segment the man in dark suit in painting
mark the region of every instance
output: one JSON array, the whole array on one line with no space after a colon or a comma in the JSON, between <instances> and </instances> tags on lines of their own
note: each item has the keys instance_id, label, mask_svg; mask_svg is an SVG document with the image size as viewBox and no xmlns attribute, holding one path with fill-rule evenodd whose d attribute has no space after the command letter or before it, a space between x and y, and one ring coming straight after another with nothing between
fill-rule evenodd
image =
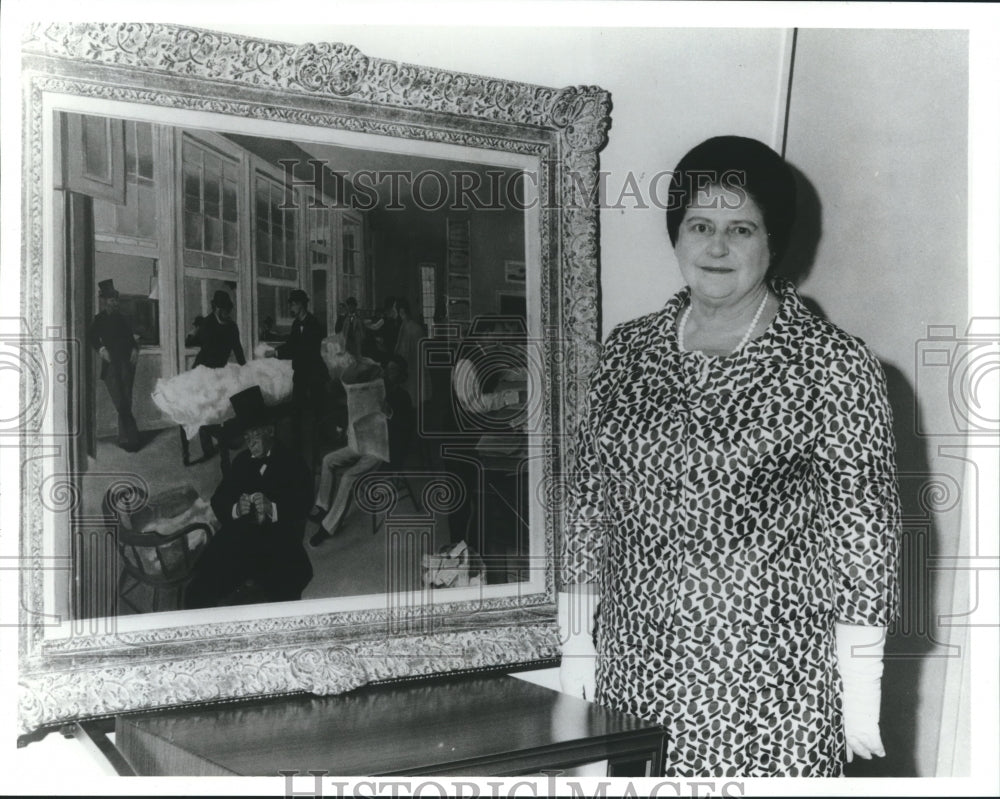
<instances>
[{"instance_id":1,"label":"man in dark suit in painting","mask_svg":"<svg viewBox=\"0 0 1000 799\"><path fill-rule=\"evenodd\" d=\"M138 429L132 410L132 393L138 354L138 347L129 320L119 311L119 293L114 287L113 279L99 281L99 295L103 308L94 318L87 332L88 343L100 355L100 378L105 383L118 417L118 445L129 453L140 449Z\"/></svg>"},{"instance_id":2,"label":"man in dark suit in painting","mask_svg":"<svg viewBox=\"0 0 1000 799\"><path fill-rule=\"evenodd\" d=\"M219 290L213 294L211 314L196 321L195 331L188 335L186 341L187 346L197 346L201 348L194 361L194 366L203 365L212 368L220 368L226 365L231 354L235 355L236 362L240 365L244 365L246 360L237 325L230 317L234 305L227 291Z\"/></svg>"},{"instance_id":3,"label":"man in dark suit in painting","mask_svg":"<svg viewBox=\"0 0 1000 799\"><path fill-rule=\"evenodd\" d=\"M240 338L238 326L231 318L233 303L227 291L217 290L213 295L211 312L207 317L196 317L194 331L187 336L185 342L187 346L199 346L200 348L192 366L204 366L215 369L225 367L232 354L240 366L247 364ZM224 448L227 444L221 440L221 431L217 426L200 428L199 434L203 458L208 458L215 454L216 448L212 438L213 432L220 437L220 443ZM185 463L187 463L186 438L185 440Z\"/></svg>"},{"instance_id":4,"label":"man in dark suit in painting","mask_svg":"<svg viewBox=\"0 0 1000 799\"><path fill-rule=\"evenodd\" d=\"M326 365L321 354L321 345L326 332L322 324L308 309L309 300L306 292L298 288L290 292L288 302L293 319L288 339L276 348L267 351L266 356L291 361L293 372L293 391L292 398L294 409L292 418L293 434L311 469L314 465L316 432L325 411L326 389L329 377Z\"/></svg>"},{"instance_id":5,"label":"man in dark suit in painting","mask_svg":"<svg viewBox=\"0 0 1000 799\"><path fill-rule=\"evenodd\" d=\"M312 577L312 568L302 542L306 514L311 505L312 477L302 459L282 446L275 438L269 410L265 405L260 387L254 386L231 397L237 424L243 431L248 449L238 455L212 497L211 505L223 528L210 541L196 566L194 575L185 592L185 607L197 608L242 602L241 594L266 602L297 600Z\"/></svg>"}]
</instances>

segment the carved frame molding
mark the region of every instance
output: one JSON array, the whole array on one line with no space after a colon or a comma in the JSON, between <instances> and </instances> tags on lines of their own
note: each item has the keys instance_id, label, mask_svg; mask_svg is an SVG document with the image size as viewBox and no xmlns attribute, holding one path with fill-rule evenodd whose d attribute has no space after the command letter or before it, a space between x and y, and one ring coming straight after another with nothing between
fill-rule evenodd
<instances>
[{"instance_id":1,"label":"carved frame molding","mask_svg":"<svg viewBox=\"0 0 1000 799\"><path fill-rule=\"evenodd\" d=\"M171 25L116 23L53 23L30 27L22 42L24 76L22 312L29 337L43 337L44 318L42 97L49 92L196 110L533 155L542 159L539 195L550 203L541 215L542 298L547 350L544 481L551 499L545 521L547 564L544 593L435 606L430 628L425 608L392 608L183 626L126 633L110 631L55 640L46 638L44 618L21 610L19 731L26 734L67 722L135 710L293 692L336 693L373 681L514 665L559 657L554 605L561 510L559 476L570 471L572 453L566 433L575 429L588 377L596 365L599 349L598 216L596 194L598 158L610 124L610 94L596 87L549 88L371 58L346 44L284 44ZM21 428L22 453L21 588L23 608L41 608L46 573L42 530L45 511L69 512L79 505L71 483L44 477L44 461L59 449L35 430ZM47 372L24 369L21 378L22 419L45 413Z\"/></svg>"}]
</instances>

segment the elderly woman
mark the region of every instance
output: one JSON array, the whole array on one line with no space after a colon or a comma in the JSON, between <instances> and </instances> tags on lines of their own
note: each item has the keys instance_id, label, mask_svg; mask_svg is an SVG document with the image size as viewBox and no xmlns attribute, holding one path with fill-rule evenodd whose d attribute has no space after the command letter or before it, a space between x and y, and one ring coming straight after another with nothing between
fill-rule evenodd
<instances>
[{"instance_id":1,"label":"elderly woman","mask_svg":"<svg viewBox=\"0 0 1000 799\"><path fill-rule=\"evenodd\" d=\"M697 146L682 159L672 177L667 227L686 286L662 310L621 325L612 332L591 384L579 434L564 580L578 599L581 583L597 583L597 701L667 726L666 776L839 776L843 757L884 755L878 727L882 651L886 627L895 613L899 513L890 412L881 365L863 343L807 310L790 283L769 276L788 244L795 204L794 180L784 160L757 140L719 136ZM563 687L579 689L585 658L577 657L589 635L576 632L565 645Z\"/></svg>"}]
</instances>

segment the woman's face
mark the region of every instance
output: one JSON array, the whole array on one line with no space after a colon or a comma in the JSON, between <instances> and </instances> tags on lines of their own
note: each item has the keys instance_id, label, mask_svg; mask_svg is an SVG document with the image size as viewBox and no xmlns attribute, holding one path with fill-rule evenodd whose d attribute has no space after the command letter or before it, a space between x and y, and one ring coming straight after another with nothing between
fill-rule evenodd
<instances>
[{"instance_id":1,"label":"woman's face","mask_svg":"<svg viewBox=\"0 0 1000 799\"><path fill-rule=\"evenodd\" d=\"M697 299L712 305L728 305L736 303L763 284L770 262L770 255L763 215L755 201L745 193L741 201L735 193L714 186L697 194L695 203L688 207L679 229L675 251L683 277Z\"/></svg>"}]
</instances>

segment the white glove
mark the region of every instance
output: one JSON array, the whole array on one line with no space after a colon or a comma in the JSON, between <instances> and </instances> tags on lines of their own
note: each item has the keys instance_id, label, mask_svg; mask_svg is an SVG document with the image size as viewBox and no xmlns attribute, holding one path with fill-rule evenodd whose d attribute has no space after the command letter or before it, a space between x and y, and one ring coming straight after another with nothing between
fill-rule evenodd
<instances>
[{"instance_id":1,"label":"white glove","mask_svg":"<svg viewBox=\"0 0 1000 799\"><path fill-rule=\"evenodd\" d=\"M573 585L568 591L558 593L558 617L562 647L562 656L560 670L560 685L563 692L591 701L596 697L596 653L592 637L594 611L598 597L594 585Z\"/></svg>"},{"instance_id":2,"label":"white glove","mask_svg":"<svg viewBox=\"0 0 1000 799\"><path fill-rule=\"evenodd\" d=\"M848 763L852 762L855 755L870 760L873 754L883 758L886 754L880 737L879 720L881 696L881 684L886 628L844 624L839 622L835 626L836 646L839 669L843 685L843 720L847 748L846 757Z\"/></svg>"}]
</instances>

